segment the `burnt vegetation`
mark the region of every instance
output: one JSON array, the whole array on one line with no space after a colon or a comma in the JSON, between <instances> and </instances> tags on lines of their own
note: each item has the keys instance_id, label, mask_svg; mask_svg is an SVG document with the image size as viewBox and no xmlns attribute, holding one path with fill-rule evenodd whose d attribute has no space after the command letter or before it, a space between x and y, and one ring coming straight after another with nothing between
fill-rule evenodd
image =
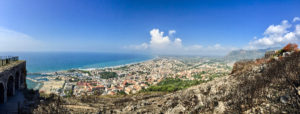
<instances>
[{"instance_id":1,"label":"burnt vegetation","mask_svg":"<svg viewBox=\"0 0 300 114\"><path fill-rule=\"evenodd\" d=\"M265 108L269 108L263 110L269 110L266 112L273 113L281 113L285 112L290 113L299 113L300 105L300 101L298 91L300 91L296 88L300 86L300 54L297 48L297 44L289 44L282 49L276 52L274 56L279 57L278 61L272 57L268 58L257 59L256 61L249 61L237 62L233 71L232 75L241 83L236 86L238 88L231 94L232 104L231 109L227 111L234 112L243 112L266 104ZM282 57L284 52L293 52L290 56ZM252 110L252 112L260 112L259 108ZM259 70L252 70L256 67Z\"/></svg>"}]
</instances>

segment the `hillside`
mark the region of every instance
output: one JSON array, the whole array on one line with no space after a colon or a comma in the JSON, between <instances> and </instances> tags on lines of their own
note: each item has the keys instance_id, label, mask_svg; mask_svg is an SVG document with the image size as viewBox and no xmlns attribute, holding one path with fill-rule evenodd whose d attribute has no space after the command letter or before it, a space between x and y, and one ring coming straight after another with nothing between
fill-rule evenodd
<instances>
[{"instance_id":1,"label":"hillside","mask_svg":"<svg viewBox=\"0 0 300 114\"><path fill-rule=\"evenodd\" d=\"M53 95L43 101L33 112L36 113L60 113L69 112L84 113L82 112L101 113L167 113L171 114L178 113L299 113L300 105L300 70L300 52L290 52L287 55L284 51L276 57L264 58L253 61L241 61L235 63L232 73L209 82L194 86L186 89L171 93L140 93L132 95L106 96L85 96L78 98L61 98Z\"/></svg>"}]
</instances>

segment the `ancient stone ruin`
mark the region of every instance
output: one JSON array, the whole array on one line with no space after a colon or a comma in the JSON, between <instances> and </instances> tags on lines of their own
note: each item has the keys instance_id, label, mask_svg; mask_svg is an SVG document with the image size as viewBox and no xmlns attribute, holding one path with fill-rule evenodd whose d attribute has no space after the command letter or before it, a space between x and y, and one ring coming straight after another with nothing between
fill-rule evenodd
<instances>
[{"instance_id":1,"label":"ancient stone ruin","mask_svg":"<svg viewBox=\"0 0 300 114\"><path fill-rule=\"evenodd\" d=\"M24 88L26 88L26 61L19 60L18 57L12 57L8 56L10 57L0 57L0 103L6 103L9 96L14 96L16 90Z\"/></svg>"}]
</instances>

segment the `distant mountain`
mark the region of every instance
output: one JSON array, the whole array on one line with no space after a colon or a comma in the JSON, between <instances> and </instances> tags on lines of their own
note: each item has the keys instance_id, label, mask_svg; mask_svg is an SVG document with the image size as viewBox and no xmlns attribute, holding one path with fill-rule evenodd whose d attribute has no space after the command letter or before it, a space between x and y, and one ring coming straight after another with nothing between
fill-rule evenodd
<instances>
[{"instance_id":1,"label":"distant mountain","mask_svg":"<svg viewBox=\"0 0 300 114\"><path fill-rule=\"evenodd\" d=\"M264 56L265 52L273 50L277 50L281 48L268 48L266 49L262 49L250 50L246 50L240 49L242 50L236 50L229 52L229 55L228 53L225 57L224 56L225 60L231 61L235 61L247 59L247 60L251 59L255 59L260 58Z\"/></svg>"}]
</instances>

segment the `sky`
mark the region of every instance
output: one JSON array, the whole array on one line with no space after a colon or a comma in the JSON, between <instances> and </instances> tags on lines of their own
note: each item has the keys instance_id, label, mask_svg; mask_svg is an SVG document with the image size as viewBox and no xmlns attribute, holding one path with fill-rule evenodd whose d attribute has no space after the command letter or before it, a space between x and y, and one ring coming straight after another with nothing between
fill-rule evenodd
<instances>
[{"instance_id":1,"label":"sky","mask_svg":"<svg viewBox=\"0 0 300 114\"><path fill-rule=\"evenodd\" d=\"M241 49L254 49L283 46L288 43L298 43L300 38L300 0L187 0L87 0L0 0L0 52L70 52L98 52L131 53L168 54L183 55L224 55L232 50Z\"/></svg>"}]
</instances>

